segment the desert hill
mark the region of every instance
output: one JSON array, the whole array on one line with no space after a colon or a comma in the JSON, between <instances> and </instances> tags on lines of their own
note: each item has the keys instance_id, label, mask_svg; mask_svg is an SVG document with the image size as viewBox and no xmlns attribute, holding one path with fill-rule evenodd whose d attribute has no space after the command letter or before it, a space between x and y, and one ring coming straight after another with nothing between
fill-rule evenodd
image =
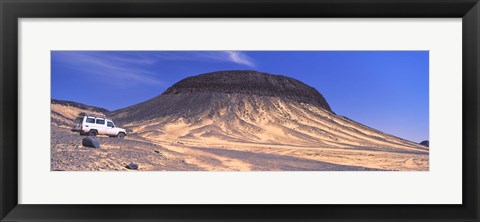
<instances>
[{"instance_id":1,"label":"desert hill","mask_svg":"<svg viewBox=\"0 0 480 222\"><path fill-rule=\"evenodd\" d=\"M149 100L121 109L110 112L104 109L71 102L52 100L52 125L68 127L78 113L88 111L103 113L130 132L126 139L129 143L115 143L116 158L113 162L122 168L122 160L146 155L156 161L148 161L146 170L285 170L429 170L429 148L425 146L382 132L335 113L321 93L304 83L289 77L253 71L240 71L236 70L207 73L186 78L176 83L161 94ZM60 160L72 158L63 151L66 143L52 135L52 139L56 144L51 153L57 153ZM64 166L60 164L54 168L77 169L68 165ZM139 143L156 146L154 151ZM58 134L66 136L69 132L60 130ZM148 154L135 154L139 150ZM91 165L98 165L95 161Z\"/></svg>"},{"instance_id":2,"label":"desert hill","mask_svg":"<svg viewBox=\"0 0 480 222\"><path fill-rule=\"evenodd\" d=\"M302 146L348 147L361 147L426 151L425 147L413 142L380 132L334 113L323 96L315 89L297 80L288 77L252 71L224 71L198 75L181 80L160 95L150 100L122 109L109 113L111 117L123 123L134 131L153 140L184 140L194 142L203 142L236 143L275 144Z\"/></svg>"},{"instance_id":3,"label":"desert hill","mask_svg":"<svg viewBox=\"0 0 480 222\"><path fill-rule=\"evenodd\" d=\"M71 101L61 100L55 99L51 99L51 121L53 125L65 128L70 128L73 124L73 122L79 113L84 112L91 113L106 114L110 112L106 109L87 105Z\"/></svg>"}]
</instances>

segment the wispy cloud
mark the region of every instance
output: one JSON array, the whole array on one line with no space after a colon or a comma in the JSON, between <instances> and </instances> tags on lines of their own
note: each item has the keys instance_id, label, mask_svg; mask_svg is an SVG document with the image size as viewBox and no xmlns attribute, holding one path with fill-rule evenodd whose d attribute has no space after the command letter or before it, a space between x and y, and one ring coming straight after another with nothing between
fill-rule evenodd
<instances>
[{"instance_id":1,"label":"wispy cloud","mask_svg":"<svg viewBox=\"0 0 480 222\"><path fill-rule=\"evenodd\" d=\"M126 52L53 52L55 53L59 53L55 58L55 62L60 65L66 66L70 68L82 71L83 73L95 75L97 77L102 77L113 80L111 81L107 81L107 83L117 84L130 83L155 84L160 85L164 83L155 77L157 74L145 69L140 68L141 65L152 64L156 61L151 58L138 54Z\"/></svg>"},{"instance_id":2,"label":"wispy cloud","mask_svg":"<svg viewBox=\"0 0 480 222\"><path fill-rule=\"evenodd\" d=\"M250 67L254 67L255 66L251 58L250 58L246 55L243 53L236 51L226 51L225 53L227 54L229 59L233 62L239 64L245 65Z\"/></svg>"},{"instance_id":3,"label":"wispy cloud","mask_svg":"<svg viewBox=\"0 0 480 222\"><path fill-rule=\"evenodd\" d=\"M246 53L239 51L136 51L53 51L52 63L80 71L85 74L89 74L108 79L107 83L119 85L132 84L138 83L138 84L161 85L163 84L159 76L169 73L158 73L157 67L161 62L170 61L188 61L212 63L228 63L250 67L255 67L255 62Z\"/></svg>"},{"instance_id":4,"label":"wispy cloud","mask_svg":"<svg viewBox=\"0 0 480 222\"><path fill-rule=\"evenodd\" d=\"M250 67L255 67L255 64L253 60L243 52L237 51L163 51L161 52L152 52L152 56L160 60L181 60L192 61L215 62L224 62L247 66Z\"/></svg>"}]
</instances>

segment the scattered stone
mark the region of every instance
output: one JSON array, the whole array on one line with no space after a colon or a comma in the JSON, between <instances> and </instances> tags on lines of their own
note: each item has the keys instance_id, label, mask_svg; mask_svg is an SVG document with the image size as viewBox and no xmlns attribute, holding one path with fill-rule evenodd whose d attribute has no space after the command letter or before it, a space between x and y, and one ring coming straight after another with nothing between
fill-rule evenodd
<instances>
[{"instance_id":1,"label":"scattered stone","mask_svg":"<svg viewBox=\"0 0 480 222\"><path fill-rule=\"evenodd\" d=\"M86 137L82 139L82 146L87 147L96 148L100 148L100 144L98 140L94 137Z\"/></svg>"},{"instance_id":2,"label":"scattered stone","mask_svg":"<svg viewBox=\"0 0 480 222\"><path fill-rule=\"evenodd\" d=\"M155 153L161 153L157 150L154 150Z\"/></svg>"},{"instance_id":3,"label":"scattered stone","mask_svg":"<svg viewBox=\"0 0 480 222\"><path fill-rule=\"evenodd\" d=\"M129 164L125 166L127 169L136 170L138 169L138 164L132 163Z\"/></svg>"}]
</instances>

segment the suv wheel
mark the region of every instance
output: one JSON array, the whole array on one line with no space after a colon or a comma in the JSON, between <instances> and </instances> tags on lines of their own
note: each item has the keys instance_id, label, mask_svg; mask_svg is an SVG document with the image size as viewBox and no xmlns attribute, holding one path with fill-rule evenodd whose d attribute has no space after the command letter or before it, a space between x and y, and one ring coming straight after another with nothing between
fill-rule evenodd
<instances>
[{"instance_id":1,"label":"suv wheel","mask_svg":"<svg viewBox=\"0 0 480 222\"><path fill-rule=\"evenodd\" d=\"M95 130L90 130L88 134L89 136L96 137L97 133L97 131Z\"/></svg>"},{"instance_id":2,"label":"suv wheel","mask_svg":"<svg viewBox=\"0 0 480 222\"><path fill-rule=\"evenodd\" d=\"M124 138L126 134L124 133L120 133L116 136L119 138L123 139Z\"/></svg>"}]
</instances>

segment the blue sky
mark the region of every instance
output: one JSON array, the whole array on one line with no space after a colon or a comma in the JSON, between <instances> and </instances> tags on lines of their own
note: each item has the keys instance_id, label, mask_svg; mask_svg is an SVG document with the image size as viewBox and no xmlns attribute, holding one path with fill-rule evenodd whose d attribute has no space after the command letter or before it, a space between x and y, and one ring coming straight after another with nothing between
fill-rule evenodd
<instances>
[{"instance_id":1,"label":"blue sky","mask_svg":"<svg viewBox=\"0 0 480 222\"><path fill-rule=\"evenodd\" d=\"M52 98L56 99L69 100L114 110L132 105L159 95L171 85L186 77L203 73L222 70L252 70L288 76L299 80L315 88L324 95L334 112L379 130L417 142L429 139L429 55L428 51L51 51L52 85Z\"/></svg>"}]
</instances>

